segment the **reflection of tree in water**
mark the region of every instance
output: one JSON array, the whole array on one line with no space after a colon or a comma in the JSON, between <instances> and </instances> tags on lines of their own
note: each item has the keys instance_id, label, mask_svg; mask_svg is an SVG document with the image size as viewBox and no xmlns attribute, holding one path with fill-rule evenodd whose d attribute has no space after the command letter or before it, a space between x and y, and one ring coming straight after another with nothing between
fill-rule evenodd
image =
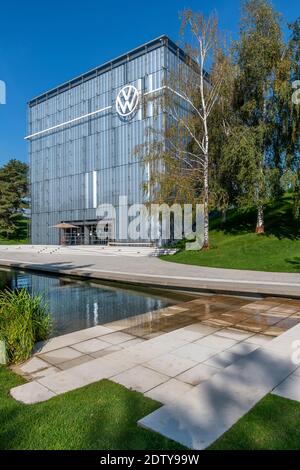
<instances>
[{"instance_id":1,"label":"reflection of tree in water","mask_svg":"<svg viewBox=\"0 0 300 470\"><path fill-rule=\"evenodd\" d=\"M2 270L1 268L0 273L0 290L3 290L7 288L10 289L14 289L27 288L29 291L31 286L30 277L28 275L17 271L11 270Z\"/></svg>"},{"instance_id":2,"label":"reflection of tree in water","mask_svg":"<svg viewBox=\"0 0 300 470\"><path fill-rule=\"evenodd\" d=\"M28 289L31 293L42 294L49 305L53 320L53 335L61 334L86 328L116 320L122 319L161 308L173 303L166 299L155 296L146 295L143 293L101 285L97 286L92 286L87 283L48 276L14 271L9 272L5 271L3 277L0 272L1 285L10 287L14 289L24 287Z\"/></svg>"},{"instance_id":3,"label":"reflection of tree in water","mask_svg":"<svg viewBox=\"0 0 300 470\"><path fill-rule=\"evenodd\" d=\"M4 290L6 288L12 288L12 280L14 276L15 273L11 272L13 271L8 271L0 269L0 290Z\"/></svg>"}]
</instances>

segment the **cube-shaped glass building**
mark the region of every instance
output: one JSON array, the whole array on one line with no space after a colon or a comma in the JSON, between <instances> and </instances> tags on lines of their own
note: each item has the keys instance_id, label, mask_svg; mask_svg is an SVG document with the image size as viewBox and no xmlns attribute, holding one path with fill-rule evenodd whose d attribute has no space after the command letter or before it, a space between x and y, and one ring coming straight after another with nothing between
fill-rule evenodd
<instances>
[{"instance_id":1,"label":"cube-shaped glass building","mask_svg":"<svg viewBox=\"0 0 300 470\"><path fill-rule=\"evenodd\" d=\"M124 241L124 236L120 234L118 220L120 208L119 196L126 196L129 205L146 201L148 196L145 188L149 179L149 169L136 154L136 148L146 141L148 128L163 129L163 116L154 100L144 100L148 96L158 97L162 91L167 71L184 59L184 52L166 36L162 36L59 86L31 100L28 104L28 132L30 171L31 205L31 243L36 244L87 244L100 243L108 239ZM96 207L104 203L113 205L116 209L116 216L108 221L104 221L102 229ZM53 226L62 224L61 231Z\"/></svg>"}]
</instances>

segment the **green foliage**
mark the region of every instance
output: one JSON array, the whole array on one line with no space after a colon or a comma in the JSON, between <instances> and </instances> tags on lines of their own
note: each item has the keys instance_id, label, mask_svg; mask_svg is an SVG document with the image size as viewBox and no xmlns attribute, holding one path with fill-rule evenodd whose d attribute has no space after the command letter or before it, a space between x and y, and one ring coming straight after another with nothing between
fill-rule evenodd
<instances>
[{"instance_id":1,"label":"green foliage","mask_svg":"<svg viewBox=\"0 0 300 470\"><path fill-rule=\"evenodd\" d=\"M257 208L263 224L263 210L268 203L280 197L283 192L282 182L289 169L295 175L299 167L300 107L292 104L292 81L298 78L300 50L299 38L300 20L290 25L291 35L288 41L284 40L282 32L282 18L268 0L247 0L242 3L242 16L240 24L240 36L233 46L234 57L231 78L225 94L221 95L218 118L215 123L210 145L215 155L215 169L212 167L213 188L221 197L221 204L218 200L217 208L225 210L231 205L247 209L253 205ZM293 189L295 196L294 216L299 213L297 193L299 186L293 177L293 183L286 189ZM225 97L228 107L221 106Z\"/></svg>"},{"instance_id":2,"label":"green foliage","mask_svg":"<svg viewBox=\"0 0 300 470\"><path fill-rule=\"evenodd\" d=\"M13 291L7 289L0 292L0 338L5 340L8 359L10 363L16 363L24 361L30 357L34 344L38 341L44 340L48 337L51 327L50 317L47 306L40 295L32 295L25 289Z\"/></svg>"},{"instance_id":3,"label":"green foliage","mask_svg":"<svg viewBox=\"0 0 300 470\"><path fill-rule=\"evenodd\" d=\"M289 25L290 37L286 40L283 31L283 19L269 0L242 0L239 38L228 47L226 41L214 44L214 54L208 65L210 87L203 87L209 91L215 87L218 98L215 102L207 122L209 149L204 153L200 143L205 141L201 115L201 98L198 85L194 79L187 80L187 75L178 70L170 73L167 84L170 89L179 90L193 105L193 110L180 114L180 119L174 119L174 111L165 119L166 129L164 136L167 145L160 139L160 145L152 145L153 152L145 152L148 156L147 163L151 165L155 154L156 167L159 171L159 179L156 171L150 170L152 180L145 185L148 192L150 186L155 187L161 202L196 203L208 199L210 210L219 209L225 215L230 207L241 208L246 211L250 208L256 208L257 216L252 222L258 233L264 232L264 210L268 204L280 199L286 189L294 192L294 209L291 217L300 218L300 160L299 156L300 130L300 106L294 105L292 98L293 92L292 81L300 79L300 18ZM199 41L194 43L190 34L184 47L191 63L199 63L193 47L198 51ZM201 14L188 10L184 14L184 24L195 25L194 33L200 17L202 26L206 20ZM170 98L165 98L167 103L180 103L170 92ZM208 166L208 178L204 179L203 168ZM286 180L291 177L291 182L286 187ZM195 76L196 65L191 76ZM205 166L203 156L207 157Z\"/></svg>"},{"instance_id":4,"label":"green foliage","mask_svg":"<svg viewBox=\"0 0 300 470\"><path fill-rule=\"evenodd\" d=\"M237 65L239 66L239 73L236 86L237 109L238 109L244 122L251 126L256 126L265 121L266 117L266 103L268 92L274 78L274 71L279 63L283 48L282 34L280 22L280 16L274 9L270 2L266 0L247 0L242 3L242 17L240 25L240 36L239 41L235 43Z\"/></svg>"},{"instance_id":5,"label":"green foliage","mask_svg":"<svg viewBox=\"0 0 300 470\"><path fill-rule=\"evenodd\" d=\"M19 232L23 230L24 226L24 215L23 211L28 207L27 195L28 189L28 183L27 179L28 165L18 160L12 159L0 169L0 235L1 235L8 239L20 236ZM21 238L24 237L22 233Z\"/></svg>"},{"instance_id":6,"label":"green foliage","mask_svg":"<svg viewBox=\"0 0 300 470\"><path fill-rule=\"evenodd\" d=\"M285 46L282 36L280 17L268 0L248 0L243 2L239 41L235 42L235 54L238 71L235 89L235 97L234 106L240 121L239 125L232 129L232 136L226 150L226 163L235 164L236 168L232 173L237 184L236 197L234 203L247 206L256 205L260 215L257 225L263 224L263 209L266 203L270 200L269 196L279 192L279 168L280 158L270 148L277 124L275 118L274 91L283 56ZM239 162L238 157L243 157ZM232 157L232 163L228 157Z\"/></svg>"}]
</instances>

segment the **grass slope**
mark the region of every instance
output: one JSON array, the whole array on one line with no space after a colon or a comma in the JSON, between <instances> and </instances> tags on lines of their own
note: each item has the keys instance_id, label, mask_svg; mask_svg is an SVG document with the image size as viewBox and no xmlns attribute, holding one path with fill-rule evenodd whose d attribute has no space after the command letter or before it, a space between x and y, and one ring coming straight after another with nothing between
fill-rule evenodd
<instances>
[{"instance_id":1,"label":"grass slope","mask_svg":"<svg viewBox=\"0 0 300 470\"><path fill-rule=\"evenodd\" d=\"M26 244L28 243L28 239L27 238L21 239L9 239L1 238L0 236L0 245L15 245Z\"/></svg>"},{"instance_id":2,"label":"grass slope","mask_svg":"<svg viewBox=\"0 0 300 470\"><path fill-rule=\"evenodd\" d=\"M294 220L292 211L293 203L292 194L286 194L275 204L267 206L265 212L265 235L258 235L254 233L256 215L255 211L240 212L235 210L229 212L227 222L222 227L218 218L211 221L210 242L210 251L188 251L182 250L174 255L160 257L164 260L179 263L222 268L243 269L276 272L300 272L300 222Z\"/></svg>"},{"instance_id":3,"label":"grass slope","mask_svg":"<svg viewBox=\"0 0 300 470\"><path fill-rule=\"evenodd\" d=\"M75 449L79 450L94 449L112 450L137 449L158 449L169 450L184 449L179 444L137 426L138 420L158 408L159 404L136 392L130 391L119 385L105 380L54 398L46 402L33 405L24 405L16 401L9 396L9 389L20 384L24 381L8 369L0 366L0 449L52 449L65 450Z\"/></svg>"}]
</instances>

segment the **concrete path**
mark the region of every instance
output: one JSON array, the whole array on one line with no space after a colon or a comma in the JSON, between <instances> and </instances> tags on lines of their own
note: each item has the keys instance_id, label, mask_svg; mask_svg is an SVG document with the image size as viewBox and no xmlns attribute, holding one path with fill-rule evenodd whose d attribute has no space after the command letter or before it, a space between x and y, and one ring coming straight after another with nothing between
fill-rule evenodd
<instances>
[{"instance_id":1,"label":"concrete path","mask_svg":"<svg viewBox=\"0 0 300 470\"><path fill-rule=\"evenodd\" d=\"M293 388L299 398L299 389L300 379L299 364L292 362L293 341L300 341L300 324L262 347L247 355L214 376L209 380L199 385L172 403L161 408L139 421L139 425L143 427L159 433L180 443L190 448L199 450L205 449L229 429L261 399L275 388L284 396L291 397L289 393L282 393L287 387Z\"/></svg>"},{"instance_id":2,"label":"concrete path","mask_svg":"<svg viewBox=\"0 0 300 470\"><path fill-rule=\"evenodd\" d=\"M226 296L206 295L152 312L63 335L37 345L35 355L25 363L14 367L15 371L25 376L30 382L12 389L11 394L15 399L27 404L37 403L105 378L137 391L164 404L162 408L141 420L139 424L169 437L194 449L205 448L229 428L267 393L292 386L296 394L300 376L298 365L293 363L291 354L295 351L293 342L300 339L300 300L273 298L258 300Z\"/></svg>"},{"instance_id":3,"label":"concrete path","mask_svg":"<svg viewBox=\"0 0 300 470\"><path fill-rule=\"evenodd\" d=\"M274 389L273 394L286 398L300 402L300 367L285 380L281 383ZM294 341L292 349L293 353L293 359L300 364L300 334L299 325L296 331L296 326L292 329L287 331L281 339L280 342L278 338L272 342L272 348L278 349L279 347L282 352L290 348L290 344ZM298 331L298 337L296 337L295 332Z\"/></svg>"},{"instance_id":4,"label":"concrete path","mask_svg":"<svg viewBox=\"0 0 300 470\"><path fill-rule=\"evenodd\" d=\"M2 246L0 248L0 265L32 269L105 280L119 281L160 287L192 289L222 292L263 294L300 297L300 274L284 273L272 273L223 269L202 267L171 263L153 257L113 256L106 255L100 246L98 253L94 248L91 252L84 249L75 249L71 247L33 247L24 245L16 246Z\"/></svg>"},{"instance_id":5,"label":"concrete path","mask_svg":"<svg viewBox=\"0 0 300 470\"><path fill-rule=\"evenodd\" d=\"M108 378L126 387L140 392L162 403L171 403L195 388L196 384L208 379L250 352L261 347L261 344L272 341L272 337L240 330L212 327L198 322L161 335L153 339L136 342L120 330L115 330L113 323L109 326L99 326L54 338L40 348L36 355L24 364L13 368L16 371L34 380L11 389L11 395L17 400L27 404L32 404L47 400L55 396L90 384L105 378Z\"/></svg>"},{"instance_id":6,"label":"concrete path","mask_svg":"<svg viewBox=\"0 0 300 470\"><path fill-rule=\"evenodd\" d=\"M39 379L93 360L143 343L154 338L153 347L165 341L174 343L179 349L175 352L149 362L145 362L145 366L194 386L207 379L215 371L231 364L241 356L250 352L299 323L300 300L267 298L258 301L228 296L206 295L185 302L135 316L78 331L52 338L44 343L39 343L35 346L34 357L23 364L13 366L14 371L22 375L28 380ZM211 358L205 354L211 349L216 352Z\"/></svg>"}]
</instances>

